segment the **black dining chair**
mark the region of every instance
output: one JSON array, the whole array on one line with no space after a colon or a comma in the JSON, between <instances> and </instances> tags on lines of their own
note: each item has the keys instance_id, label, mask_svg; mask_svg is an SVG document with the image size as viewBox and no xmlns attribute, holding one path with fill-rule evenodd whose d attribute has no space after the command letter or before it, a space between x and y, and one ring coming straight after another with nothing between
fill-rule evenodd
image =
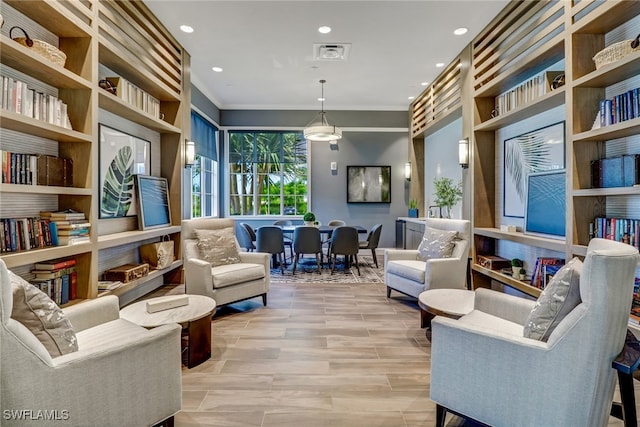
<instances>
[{"instance_id":1,"label":"black dining chair","mask_svg":"<svg viewBox=\"0 0 640 427\"><path fill-rule=\"evenodd\" d=\"M322 246L320 232L318 227L306 226L295 227L293 239L293 248L295 252L295 258L293 262L293 270L292 274L295 274L296 268L300 258L300 256L304 256L304 254L315 254L317 267L318 267L317 272L321 274L322 252Z\"/></svg>"},{"instance_id":2,"label":"black dining chair","mask_svg":"<svg viewBox=\"0 0 640 427\"><path fill-rule=\"evenodd\" d=\"M284 238L284 243L285 247L289 247L290 251L290 258L293 259L294 255L293 244L293 240L285 235ZM293 224L292 220L277 220L275 221L274 221L273 225L280 226L292 226ZM285 256L286 258L286 253Z\"/></svg>"},{"instance_id":3,"label":"black dining chair","mask_svg":"<svg viewBox=\"0 0 640 427\"><path fill-rule=\"evenodd\" d=\"M332 230L330 248L330 261L332 261L331 274L333 274L335 267L337 255L344 255L345 269L349 268L351 256L353 257L355 262L354 263L360 276L360 272L357 257L359 249L358 231L354 227L346 226L339 226Z\"/></svg>"},{"instance_id":4,"label":"black dining chair","mask_svg":"<svg viewBox=\"0 0 640 427\"><path fill-rule=\"evenodd\" d=\"M359 249L370 249L372 253L373 260L375 264L376 268L378 268L378 264L376 254L376 250L378 246L381 232L382 228L382 224L377 224L372 227L369 233L366 241L359 241Z\"/></svg>"},{"instance_id":5,"label":"black dining chair","mask_svg":"<svg viewBox=\"0 0 640 427\"><path fill-rule=\"evenodd\" d=\"M249 225L245 223L241 223L237 229L237 237L239 245L243 248L248 252L253 252L256 248L253 240L251 235L245 226ZM251 229L252 233L254 231Z\"/></svg>"},{"instance_id":6,"label":"black dining chair","mask_svg":"<svg viewBox=\"0 0 640 427\"><path fill-rule=\"evenodd\" d=\"M253 250L255 250L256 236L255 230L247 223L243 222L239 224L242 227L246 230L253 244L254 245Z\"/></svg>"},{"instance_id":7,"label":"black dining chair","mask_svg":"<svg viewBox=\"0 0 640 427\"><path fill-rule=\"evenodd\" d=\"M281 228L277 226L260 226L256 232L256 244L258 252L263 252L272 254L275 269L276 256L280 266L281 272L284 276L284 266L285 266L283 258L284 250L284 243L283 232Z\"/></svg>"}]
</instances>

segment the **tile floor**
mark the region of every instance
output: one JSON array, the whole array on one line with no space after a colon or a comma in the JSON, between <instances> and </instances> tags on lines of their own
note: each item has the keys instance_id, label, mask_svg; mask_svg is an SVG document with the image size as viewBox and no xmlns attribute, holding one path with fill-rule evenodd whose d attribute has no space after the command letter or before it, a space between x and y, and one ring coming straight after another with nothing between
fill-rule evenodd
<instances>
[{"instance_id":1,"label":"tile floor","mask_svg":"<svg viewBox=\"0 0 640 427\"><path fill-rule=\"evenodd\" d=\"M175 418L176 427L214 426L307 427L376 427L404 427L433 426L435 422L435 406L429 398L430 345L419 325L419 310L414 300L394 292L390 301L385 298L384 284L312 283L272 283L268 305L265 309L258 298L220 309L213 318L212 359L192 369L183 368L183 409ZM153 294L184 292L183 287L166 286ZM448 427L470 425L454 417L449 417ZM609 426L623 426L621 421L611 418Z\"/></svg>"}]
</instances>

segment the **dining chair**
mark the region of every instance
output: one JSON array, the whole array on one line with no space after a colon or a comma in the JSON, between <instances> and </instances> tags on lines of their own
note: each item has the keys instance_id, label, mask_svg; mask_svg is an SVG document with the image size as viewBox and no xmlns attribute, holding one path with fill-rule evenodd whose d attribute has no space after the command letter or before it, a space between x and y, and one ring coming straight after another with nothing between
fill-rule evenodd
<instances>
[{"instance_id":1,"label":"dining chair","mask_svg":"<svg viewBox=\"0 0 640 427\"><path fill-rule=\"evenodd\" d=\"M326 225L330 227L346 226L346 222L342 220L333 219L335 220L330 220ZM330 257L330 251L331 233L328 233L326 238L322 241L322 246L327 245L327 256Z\"/></svg>"},{"instance_id":2,"label":"dining chair","mask_svg":"<svg viewBox=\"0 0 640 427\"><path fill-rule=\"evenodd\" d=\"M256 244L258 252L263 252L272 254L275 268L276 256L280 266L281 272L284 276L284 268L285 264L283 259L284 249L284 241L283 232L281 228L277 226L260 226L256 232Z\"/></svg>"},{"instance_id":3,"label":"dining chair","mask_svg":"<svg viewBox=\"0 0 640 427\"><path fill-rule=\"evenodd\" d=\"M246 229L247 233L250 237L251 240L254 245L254 250L255 248L256 238L256 234L254 229L248 223L244 222L243 222L239 225Z\"/></svg>"},{"instance_id":4,"label":"dining chair","mask_svg":"<svg viewBox=\"0 0 640 427\"><path fill-rule=\"evenodd\" d=\"M293 241L290 237L284 236L284 243L286 247L289 247L290 251L290 258L293 259L294 255L293 245ZM290 220L277 220L273 222L273 225L280 226L292 226L294 221ZM286 253L285 256L286 258Z\"/></svg>"},{"instance_id":5,"label":"dining chair","mask_svg":"<svg viewBox=\"0 0 640 427\"><path fill-rule=\"evenodd\" d=\"M293 262L293 270L292 274L295 274L297 265L301 256L305 254L315 254L317 267L318 267L317 272L321 274L322 256L322 247L320 233L319 229L317 227L305 226L301 226L295 228L293 239L293 248L295 252L295 258Z\"/></svg>"},{"instance_id":6,"label":"dining chair","mask_svg":"<svg viewBox=\"0 0 640 427\"><path fill-rule=\"evenodd\" d=\"M376 250L378 246L381 232L382 228L382 224L377 224L372 227L369 233L366 241L359 241L359 249L370 249L372 254L372 255L376 268L378 268L377 256L376 255Z\"/></svg>"},{"instance_id":7,"label":"dining chair","mask_svg":"<svg viewBox=\"0 0 640 427\"><path fill-rule=\"evenodd\" d=\"M251 235L248 230L244 225L249 225L243 222L237 229L237 237L239 245L243 248L248 252L253 252L256 248L254 242Z\"/></svg>"},{"instance_id":8,"label":"dining chair","mask_svg":"<svg viewBox=\"0 0 640 427\"><path fill-rule=\"evenodd\" d=\"M332 263L331 274L333 274L335 267L337 255L344 255L345 259L345 270L349 268L351 256L353 258L359 276L360 272L357 257L359 249L358 231L354 227L346 226L339 226L332 230L330 248L330 260Z\"/></svg>"}]
</instances>

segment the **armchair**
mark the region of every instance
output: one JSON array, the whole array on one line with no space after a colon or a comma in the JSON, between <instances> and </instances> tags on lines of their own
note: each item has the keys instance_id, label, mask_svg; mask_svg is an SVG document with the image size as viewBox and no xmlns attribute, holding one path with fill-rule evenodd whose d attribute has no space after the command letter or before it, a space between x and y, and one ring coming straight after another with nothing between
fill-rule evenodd
<instances>
[{"instance_id":1,"label":"armchair","mask_svg":"<svg viewBox=\"0 0 640 427\"><path fill-rule=\"evenodd\" d=\"M579 278L578 287L581 301L561 319L545 341L525 337L525 325L536 302L486 289L477 289L475 297L475 310L457 320L437 316L432 323L432 347L430 397L437 405L437 426L443 426L447 410L492 426L606 426L615 386L615 372L611 364L623 347L632 297L635 271L639 259L637 250L630 245L603 239L591 239Z\"/></svg>"},{"instance_id":2,"label":"armchair","mask_svg":"<svg viewBox=\"0 0 640 427\"><path fill-rule=\"evenodd\" d=\"M466 220L460 220L436 218L426 218L425 223L425 237L430 229L458 232L450 258L432 258L425 261L420 258L418 250L386 249L384 262L385 270L385 283L387 287L387 298L390 297L392 289L410 296L417 297L424 291L429 289L448 288L465 289L469 248L470 222Z\"/></svg>"},{"instance_id":3,"label":"armchair","mask_svg":"<svg viewBox=\"0 0 640 427\"><path fill-rule=\"evenodd\" d=\"M149 330L119 318L118 297L107 296L74 305L63 310L76 335L79 350L53 358L45 347L26 326L12 318L13 302L11 280L4 262L0 262L0 404L3 414L7 411L33 410L34 418L37 411L56 411L59 417L68 416L68 421L58 421L62 424L117 426L150 426L171 418L181 409L181 375L180 326L176 324L165 325ZM43 419L3 419L2 426L44 426Z\"/></svg>"},{"instance_id":4,"label":"armchair","mask_svg":"<svg viewBox=\"0 0 640 427\"><path fill-rule=\"evenodd\" d=\"M227 228L234 228L235 223L233 219L219 218L198 218L182 221L183 250L186 293L204 295L215 299L218 306L224 305L243 300L261 296L264 305L267 305L267 294L270 283L270 263L269 254L258 252L238 252L240 263L214 266L203 259L197 244L196 230L221 230ZM240 248L236 238L234 238L236 247Z\"/></svg>"}]
</instances>

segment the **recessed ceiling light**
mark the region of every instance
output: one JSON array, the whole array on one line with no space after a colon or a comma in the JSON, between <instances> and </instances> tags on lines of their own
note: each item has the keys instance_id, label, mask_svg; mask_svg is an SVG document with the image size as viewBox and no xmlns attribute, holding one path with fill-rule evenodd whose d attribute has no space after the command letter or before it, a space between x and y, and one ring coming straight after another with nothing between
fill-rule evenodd
<instances>
[{"instance_id":1,"label":"recessed ceiling light","mask_svg":"<svg viewBox=\"0 0 640 427\"><path fill-rule=\"evenodd\" d=\"M468 31L468 29L464 27L461 27L454 30L454 32L455 35L462 35L467 33Z\"/></svg>"},{"instance_id":2,"label":"recessed ceiling light","mask_svg":"<svg viewBox=\"0 0 640 427\"><path fill-rule=\"evenodd\" d=\"M422 86L426 86L430 83L426 81L424 82L422 82L421 84Z\"/></svg>"},{"instance_id":3,"label":"recessed ceiling light","mask_svg":"<svg viewBox=\"0 0 640 427\"><path fill-rule=\"evenodd\" d=\"M329 34L327 33L331 32L331 28L328 26L322 26L318 28L318 31L323 34Z\"/></svg>"},{"instance_id":4,"label":"recessed ceiling light","mask_svg":"<svg viewBox=\"0 0 640 427\"><path fill-rule=\"evenodd\" d=\"M411 100L415 99L415 96L409 96L408 99Z\"/></svg>"},{"instance_id":5,"label":"recessed ceiling light","mask_svg":"<svg viewBox=\"0 0 640 427\"><path fill-rule=\"evenodd\" d=\"M219 67L215 66L217 67L212 67L212 70L215 72L221 72L224 70L220 67Z\"/></svg>"},{"instance_id":6,"label":"recessed ceiling light","mask_svg":"<svg viewBox=\"0 0 640 427\"><path fill-rule=\"evenodd\" d=\"M444 66L445 64L443 63L436 63L435 66L439 68L445 67Z\"/></svg>"},{"instance_id":7,"label":"recessed ceiling light","mask_svg":"<svg viewBox=\"0 0 640 427\"><path fill-rule=\"evenodd\" d=\"M194 31L195 30L191 27L187 25L181 25L180 28L180 30L186 33L193 33Z\"/></svg>"}]
</instances>

